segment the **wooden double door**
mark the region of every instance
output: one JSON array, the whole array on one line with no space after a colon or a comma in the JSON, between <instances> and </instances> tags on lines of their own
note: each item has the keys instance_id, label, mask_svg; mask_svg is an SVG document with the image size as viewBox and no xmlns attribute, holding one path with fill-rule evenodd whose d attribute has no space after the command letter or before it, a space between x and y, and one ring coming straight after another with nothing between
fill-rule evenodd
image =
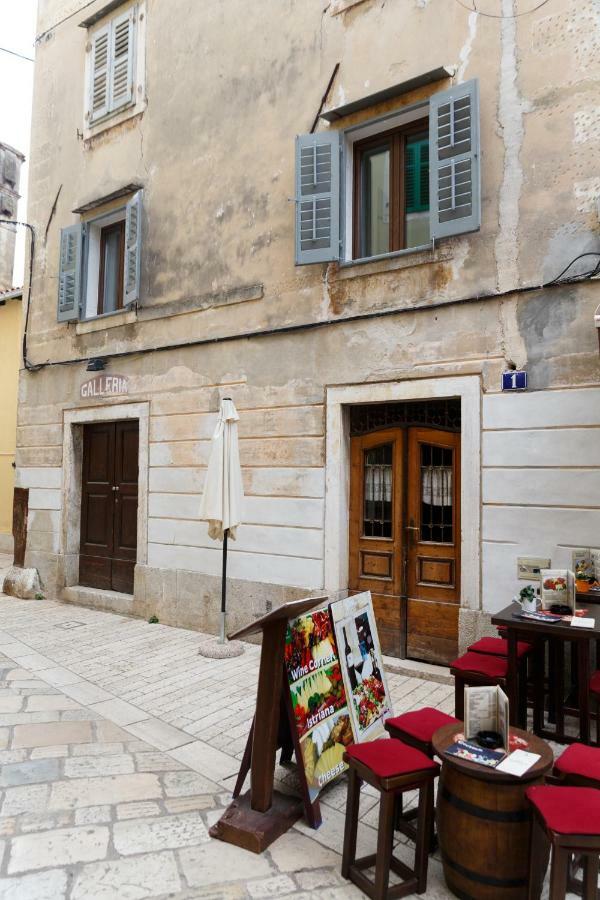
<instances>
[{"instance_id":1,"label":"wooden double door","mask_svg":"<svg viewBox=\"0 0 600 900\"><path fill-rule=\"evenodd\" d=\"M84 425L83 448L79 581L81 585L133 594L134 569L137 553L138 471L139 428L137 420Z\"/></svg>"},{"instance_id":2,"label":"wooden double door","mask_svg":"<svg viewBox=\"0 0 600 900\"><path fill-rule=\"evenodd\" d=\"M351 439L350 528L350 562L349 585L351 592L371 590L383 654L448 664L457 654L460 589L460 433L425 427L415 426L386 429Z\"/></svg>"}]
</instances>

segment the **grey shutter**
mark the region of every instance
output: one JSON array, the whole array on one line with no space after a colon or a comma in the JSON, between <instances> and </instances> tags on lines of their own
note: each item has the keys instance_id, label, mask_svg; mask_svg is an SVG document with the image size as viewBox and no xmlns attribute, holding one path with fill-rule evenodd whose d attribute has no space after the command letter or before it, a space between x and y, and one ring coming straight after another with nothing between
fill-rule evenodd
<instances>
[{"instance_id":1,"label":"grey shutter","mask_svg":"<svg viewBox=\"0 0 600 900\"><path fill-rule=\"evenodd\" d=\"M111 27L109 23L93 35L91 49L89 99L89 118L92 122L106 115L109 110L109 77L111 54Z\"/></svg>"},{"instance_id":2,"label":"grey shutter","mask_svg":"<svg viewBox=\"0 0 600 900\"><path fill-rule=\"evenodd\" d=\"M296 138L296 194L295 198L296 226L296 265L338 260L340 255L340 133L335 131L301 135Z\"/></svg>"},{"instance_id":3,"label":"grey shutter","mask_svg":"<svg viewBox=\"0 0 600 900\"><path fill-rule=\"evenodd\" d=\"M124 285L125 304L129 304L139 299L140 266L141 246L142 192L138 191L127 204L126 211L125 238Z\"/></svg>"},{"instance_id":4,"label":"grey shutter","mask_svg":"<svg viewBox=\"0 0 600 900\"><path fill-rule=\"evenodd\" d=\"M133 95L133 72L134 8L115 18L111 24L110 84L110 92L109 109L113 111L130 103Z\"/></svg>"},{"instance_id":5,"label":"grey shutter","mask_svg":"<svg viewBox=\"0 0 600 900\"><path fill-rule=\"evenodd\" d=\"M9 183L14 187L16 184L17 174L16 157L10 152L5 150L3 169L4 181Z\"/></svg>"},{"instance_id":6,"label":"grey shutter","mask_svg":"<svg viewBox=\"0 0 600 900\"><path fill-rule=\"evenodd\" d=\"M481 221L480 200L479 81L475 79L434 95L430 101L429 135L430 169L430 232L433 239L479 230Z\"/></svg>"},{"instance_id":7,"label":"grey shutter","mask_svg":"<svg viewBox=\"0 0 600 900\"><path fill-rule=\"evenodd\" d=\"M83 226L79 223L61 230L59 275L58 282L58 308L57 317L58 321L76 321L79 317L79 312L81 277L82 242Z\"/></svg>"}]
</instances>

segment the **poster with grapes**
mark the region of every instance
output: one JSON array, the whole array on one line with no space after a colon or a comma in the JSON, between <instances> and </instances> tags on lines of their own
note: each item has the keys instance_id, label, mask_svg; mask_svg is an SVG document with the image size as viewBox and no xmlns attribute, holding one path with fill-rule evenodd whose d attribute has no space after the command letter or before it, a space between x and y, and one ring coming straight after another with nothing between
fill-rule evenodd
<instances>
[{"instance_id":1,"label":"poster with grapes","mask_svg":"<svg viewBox=\"0 0 600 900\"><path fill-rule=\"evenodd\" d=\"M315 800L321 789L347 768L342 758L345 750L353 741L353 737L343 680L328 608L323 608L289 621L286 635L285 662L293 712L311 803Z\"/></svg>"},{"instance_id":2,"label":"poster with grapes","mask_svg":"<svg viewBox=\"0 0 600 900\"><path fill-rule=\"evenodd\" d=\"M386 679L370 591L332 602L330 609L351 722L356 743L372 740L385 735L384 721L393 714L390 695Z\"/></svg>"}]
</instances>

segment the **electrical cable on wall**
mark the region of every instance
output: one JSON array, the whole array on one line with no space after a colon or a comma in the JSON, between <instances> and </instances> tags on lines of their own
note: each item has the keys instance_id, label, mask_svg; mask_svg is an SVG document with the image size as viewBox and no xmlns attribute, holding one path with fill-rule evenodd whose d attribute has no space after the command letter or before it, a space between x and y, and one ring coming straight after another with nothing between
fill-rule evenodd
<instances>
[{"instance_id":1,"label":"electrical cable on wall","mask_svg":"<svg viewBox=\"0 0 600 900\"><path fill-rule=\"evenodd\" d=\"M474 12L478 15L488 18L502 20L519 18L523 16L533 14L551 1L549 0L543 0L531 9L518 13L508 15L485 12L476 8L476 0L472 0L473 4L472 6L467 5L463 0L454 0L457 4L470 13Z\"/></svg>"},{"instance_id":2,"label":"electrical cable on wall","mask_svg":"<svg viewBox=\"0 0 600 900\"><path fill-rule=\"evenodd\" d=\"M31 224L10 219L0 219L0 224L5 224L27 228L30 235L30 247L29 262L28 285L26 309L22 346L22 357L24 368L28 371L35 372L42 368L44 364L38 365L31 364L28 360L27 355L27 338L31 301L33 270L35 251L35 229Z\"/></svg>"}]
</instances>

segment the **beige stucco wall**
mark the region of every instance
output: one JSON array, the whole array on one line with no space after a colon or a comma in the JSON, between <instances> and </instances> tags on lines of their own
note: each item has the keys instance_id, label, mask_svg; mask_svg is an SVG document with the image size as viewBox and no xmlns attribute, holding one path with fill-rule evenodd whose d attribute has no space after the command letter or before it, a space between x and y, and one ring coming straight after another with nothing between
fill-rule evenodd
<instances>
[{"instance_id":1,"label":"beige stucco wall","mask_svg":"<svg viewBox=\"0 0 600 900\"><path fill-rule=\"evenodd\" d=\"M305 0L265 0L250 16L244 0L148 3L146 13L146 110L142 115L86 142L78 134L83 128L85 31L77 24L94 6L51 28L82 3L41 2L36 66L29 218L43 234L59 186L57 209L36 257L29 351L32 362L58 361L327 321L322 328L122 358L109 363L111 372L130 376L130 399L150 403L148 562L138 567L132 611L197 625L214 625L220 554L197 519L209 442L220 395L232 396L240 410L241 453L250 514L230 557L240 617L299 591L322 588L325 504L325 402L326 386L472 374L481 378L482 404L498 392L500 374L509 360L528 369L531 391L550 398L536 430L565 429L561 452L545 465L559 481L549 502L545 481L524 504L513 487L483 495L481 607L490 608L515 585L512 573L493 597L501 553L534 553L532 534L509 540L501 506L515 525L535 509L572 510L541 543L555 550L574 539L574 522L585 521L589 534L600 534L599 500L570 499L569 461L583 429L598 429L598 352L592 314L599 301L596 283L514 293L555 276L577 253L600 249L595 198L598 192L597 7L593 0L556 0L538 13L501 21L470 14L451 0L369 0L348 6ZM481 96L482 229L479 233L440 241L434 250L352 267L294 265L294 136L309 129L336 62L342 62L327 105L346 103L444 64L456 66L455 81L479 77ZM85 334L81 326L56 323L59 229L78 220L70 210L133 181L144 185L141 307L122 324ZM80 407L79 386L87 377L82 363L48 368L22 376L18 460L21 483L31 488L28 560L53 588L70 582L63 557L63 410ZM487 436L482 435L484 478L509 484L518 440L529 442L528 417L502 397L484 424L504 444L486 461ZM450 79L338 123L344 128L449 86ZM597 440L577 457L576 467L592 472L589 488L599 488ZM342 318L380 311L392 314L345 324ZM521 467L525 478L538 467L534 451ZM502 0L507 15L527 6Z\"/></svg>"}]
</instances>

